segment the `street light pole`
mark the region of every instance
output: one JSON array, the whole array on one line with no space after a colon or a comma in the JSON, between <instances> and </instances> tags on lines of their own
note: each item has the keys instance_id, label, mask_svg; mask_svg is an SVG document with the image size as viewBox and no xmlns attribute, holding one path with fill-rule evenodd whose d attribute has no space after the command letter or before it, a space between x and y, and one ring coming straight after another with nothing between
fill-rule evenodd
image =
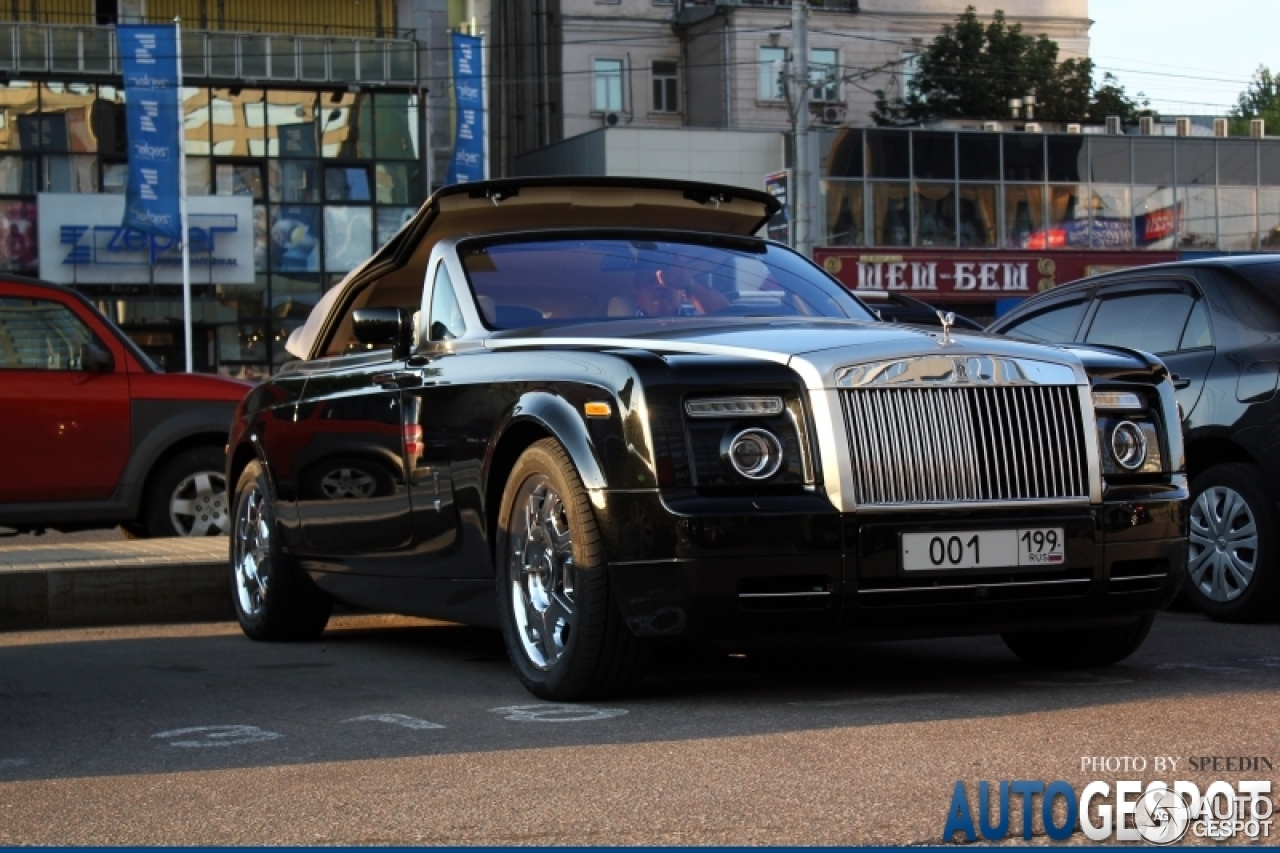
<instances>
[{"instance_id":1,"label":"street light pole","mask_svg":"<svg viewBox=\"0 0 1280 853\"><path fill-rule=\"evenodd\" d=\"M812 237L810 219L810 199L811 170L809 144L809 104L810 96L809 73L809 54L807 32L807 3L803 0L792 0L792 78L788 84L798 88L795 107L797 111L793 136L793 153L795 165L794 185L792 191L795 208L795 219L794 249L806 257L812 256Z\"/></svg>"}]
</instances>

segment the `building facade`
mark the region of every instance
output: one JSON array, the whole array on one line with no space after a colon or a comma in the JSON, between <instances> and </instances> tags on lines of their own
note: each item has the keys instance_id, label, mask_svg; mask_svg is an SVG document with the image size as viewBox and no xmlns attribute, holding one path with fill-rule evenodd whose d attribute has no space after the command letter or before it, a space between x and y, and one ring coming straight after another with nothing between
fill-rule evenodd
<instances>
[{"instance_id":1,"label":"building facade","mask_svg":"<svg viewBox=\"0 0 1280 853\"><path fill-rule=\"evenodd\" d=\"M445 175L452 141L447 48L449 27L461 23L467 4L436 0L312 0L302 5L241 0L14 0L11 19L0 24L0 270L51 278L79 288L160 364L172 371L183 367L182 294L163 274L158 253L117 251L125 241L79 230L111 205L102 196L123 194L128 163L123 88L114 30L117 23L167 23L182 17L183 116L189 195L228 199L248 199L216 216L217 228L252 232L251 250L222 262L240 265L235 275L214 266L192 267L195 369L249 377L265 376L286 359L283 343L321 294L393 234Z\"/></svg>"},{"instance_id":2,"label":"building facade","mask_svg":"<svg viewBox=\"0 0 1280 853\"><path fill-rule=\"evenodd\" d=\"M760 131L789 129L793 117L779 76L792 42L790 0L511 0L491 5L490 29L494 112L493 160L502 174L509 173L518 155L603 127L672 128L692 127ZM828 126L867 125L878 88L892 96L902 92L915 54L970 4L949 0L811 0L808 22L814 123ZM976 0L973 4L980 15L989 16L998 8L1029 32L1048 35L1059 43L1061 59L1088 56L1088 0Z\"/></svg>"}]
</instances>

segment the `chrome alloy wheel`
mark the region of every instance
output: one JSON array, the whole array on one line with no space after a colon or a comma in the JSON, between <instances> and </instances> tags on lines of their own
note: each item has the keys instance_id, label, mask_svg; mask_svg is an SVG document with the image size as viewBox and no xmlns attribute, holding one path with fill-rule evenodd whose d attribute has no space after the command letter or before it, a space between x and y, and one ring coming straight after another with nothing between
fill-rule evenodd
<instances>
[{"instance_id":1,"label":"chrome alloy wheel","mask_svg":"<svg viewBox=\"0 0 1280 853\"><path fill-rule=\"evenodd\" d=\"M1243 594L1252 580L1257 563L1259 536L1254 516L1247 502L1237 491L1225 486L1214 486L1204 490L1196 499L1191 509L1190 524L1189 573L1191 581L1206 597L1215 602L1229 602Z\"/></svg>"},{"instance_id":2,"label":"chrome alloy wheel","mask_svg":"<svg viewBox=\"0 0 1280 853\"><path fill-rule=\"evenodd\" d=\"M571 534L563 501L545 475L534 475L524 482L512 506L508 576L511 587L511 604L519 638L528 660L539 669L549 670L560 660L578 620L578 612L574 602L574 569Z\"/></svg>"},{"instance_id":3,"label":"chrome alloy wheel","mask_svg":"<svg viewBox=\"0 0 1280 853\"><path fill-rule=\"evenodd\" d=\"M171 495L169 503L170 519L176 532L181 536L190 537L227 534L229 526L228 497L225 476L218 471L199 471L182 479Z\"/></svg>"},{"instance_id":4,"label":"chrome alloy wheel","mask_svg":"<svg viewBox=\"0 0 1280 853\"><path fill-rule=\"evenodd\" d=\"M376 488L376 480L366 472L356 468L338 468L327 473L320 481L320 488L327 498L332 500L368 498L373 495Z\"/></svg>"},{"instance_id":5,"label":"chrome alloy wheel","mask_svg":"<svg viewBox=\"0 0 1280 853\"><path fill-rule=\"evenodd\" d=\"M254 485L248 492L241 504L236 519L233 546L233 568L239 607L246 616L257 616L263 609L268 593L270 562L271 530L266 498L260 489Z\"/></svg>"}]
</instances>

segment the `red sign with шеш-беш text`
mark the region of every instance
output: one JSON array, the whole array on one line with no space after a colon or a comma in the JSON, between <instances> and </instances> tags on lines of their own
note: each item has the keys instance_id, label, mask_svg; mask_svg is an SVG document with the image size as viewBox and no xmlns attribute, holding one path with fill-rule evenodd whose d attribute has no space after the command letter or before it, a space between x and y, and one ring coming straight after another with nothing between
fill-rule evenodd
<instances>
[{"instance_id":1,"label":"red sign with \u0448\u0435\u0448-\u0431\u0435\u0448 text","mask_svg":"<svg viewBox=\"0 0 1280 853\"><path fill-rule=\"evenodd\" d=\"M817 263L851 290L902 292L927 301L931 299L947 302L988 302L1008 298L1027 297L1077 279L1113 270L1178 260L1177 253L1156 251L1032 251L1010 250L887 250L816 247L814 256Z\"/></svg>"}]
</instances>

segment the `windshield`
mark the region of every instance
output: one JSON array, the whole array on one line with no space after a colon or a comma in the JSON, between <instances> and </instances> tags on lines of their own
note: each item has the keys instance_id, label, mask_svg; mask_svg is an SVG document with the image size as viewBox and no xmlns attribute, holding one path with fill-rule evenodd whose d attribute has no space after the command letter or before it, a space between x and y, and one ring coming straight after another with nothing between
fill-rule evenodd
<instances>
[{"instance_id":1,"label":"windshield","mask_svg":"<svg viewBox=\"0 0 1280 853\"><path fill-rule=\"evenodd\" d=\"M544 325L645 317L735 316L740 317L830 317L874 321L874 317L840 286L790 251L765 244L711 245L700 243L630 239L528 239L505 242L468 243L459 250L480 313L490 329L510 329Z\"/></svg>"}]
</instances>

